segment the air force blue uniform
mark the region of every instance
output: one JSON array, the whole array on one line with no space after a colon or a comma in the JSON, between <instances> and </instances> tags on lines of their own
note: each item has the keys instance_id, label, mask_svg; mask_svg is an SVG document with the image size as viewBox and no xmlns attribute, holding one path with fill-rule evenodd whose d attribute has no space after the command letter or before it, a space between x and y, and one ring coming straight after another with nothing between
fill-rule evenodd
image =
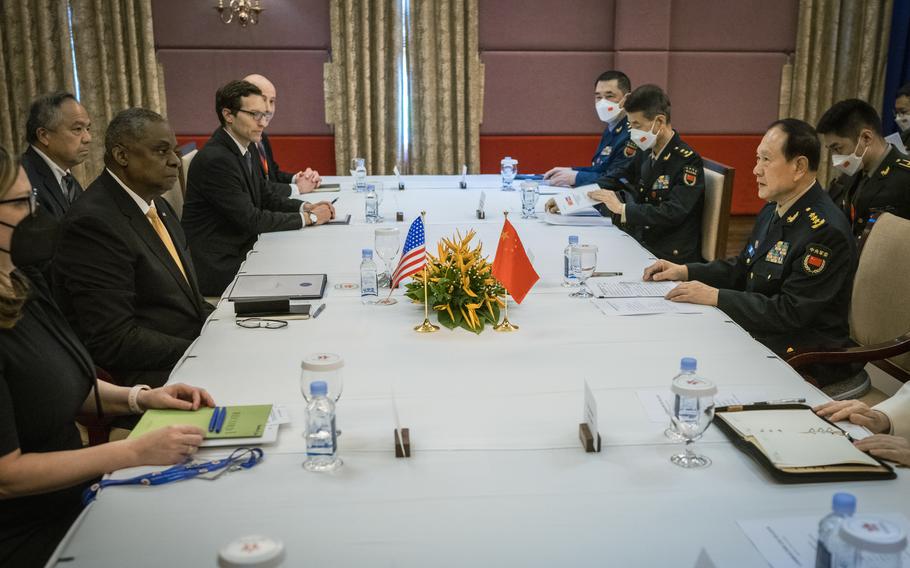
<instances>
[{"instance_id":1,"label":"air force blue uniform","mask_svg":"<svg viewBox=\"0 0 910 568\"><path fill-rule=\"evenodd\" d=\"M623 150L630 138L628 120L624 114L617 123L605 129L596 152L593 157L591 166L572 167L577 172L575 187L595 183L599 177L610 176L613 172L623 168L633 157L626 156Z\"/></svg>"}]
</instances>

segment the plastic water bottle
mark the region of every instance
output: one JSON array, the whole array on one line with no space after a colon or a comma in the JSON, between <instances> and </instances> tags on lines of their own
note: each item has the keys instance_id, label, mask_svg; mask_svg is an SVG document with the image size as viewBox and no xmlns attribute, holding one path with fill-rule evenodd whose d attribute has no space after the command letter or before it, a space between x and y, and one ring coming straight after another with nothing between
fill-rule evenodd
<instances>
[{"instance_id":1,"label":"plastic water bottle","mask_svg":"<svg viewBox=\"0 0 910 568\"><path fill-rule=\"evenodd\" d=\"M501 175L502 185L501 189L504 191L513 191L512 183L517 173L517 169L518 161L508 156L501 160Z\"/></svg>"},{"instance_id":2,"label":"plastic water bottle","mask_svg":"<svg viewBox=\"0 0 910 568\"><path fill-rule=\"evenodd\" d=\"M838 534L840 526L845 520L853 515L856 509L856 497L849 493L838 492L833 495L832 502L832 512L822 518L819 524L816 554L816 568L834 568L836 564L836 554L838 549L842 548Z\"/></svg>"},{"instance_id":3,"label":"plastic water bottle","mask_svg":"<svg viewBox=\"0 0 910 568\"><path fill-rule=\"evenodd\" d=\"M370 249L362 249L362 261L360 267L360 277L361 299L363 304L372 304L376 302L378 297L378 283L377 268L372 258L374 252Z\"/></svg>"},{"instance_id":4,"label":"plastic water bottle","mask_svg":"<svg viewBox=\"0 0 910 568\"><path fill-rule=\"evenodd\" d=\"M562 285L565 287L574 288L579 285L579 281L577 275L580 270L580 257L575 251L575 246L578 245L579 239L578 235L570 235L568 238L568 245L564 250L564 276Z\"/></svg>"},{"instance_id":5,"label":"plastic water bottle","mask_svg":"<svg viewBox=\"0 0 910 568\"><path fill-rule=\"evenodd\" d=\"M697 416L699 409L699 402L697 398L683 397L675 394L673 412L682 421L688 420L693 421ZM681 378L684 380L688 377L696 378L697 364L697 359L689 357L681 358L680 365L680 372L671 380L671 385ZM681 439L681 437L676 426L671 419L669 426L666 428L664 433L667 438L677 441Z\"/></svg>"},{"instance_id":6,"label":"plastic water bottle","mask_svg":"<svg viewBox=\"0 0 910 568\"><path fill-rule=\"evenodd\" d=\"M306 434L307 458L303 465L308 471L321 472L333 471L342 465L342 461L337 457L337 440L335 418L335 404L327 395L327 384L323 381L314 381L310 386L310 399L306 408Z\"/></svg>"},{"instance_id":7,"label":"plastic water bottle","mask_svg":"<svg viewBox=\"0 0 910 568\"><path fill-rule=\"evenodd\" d=\"M375 185L368 183L365 196L365 219L367 223L375 223L379 222L379 197L376 191Z\"/></svg>"},{"instance_id":8,"label":"plastic water bottle","mask_svg":"<svg viewBox=\"0 0 910 568\"><path fill-rule=\"evenodd\" d=\"M354 188L356 192L363 192L367 190L365 161L362 159L357 159L354 172Z\"/></svg>"}]
</instances>

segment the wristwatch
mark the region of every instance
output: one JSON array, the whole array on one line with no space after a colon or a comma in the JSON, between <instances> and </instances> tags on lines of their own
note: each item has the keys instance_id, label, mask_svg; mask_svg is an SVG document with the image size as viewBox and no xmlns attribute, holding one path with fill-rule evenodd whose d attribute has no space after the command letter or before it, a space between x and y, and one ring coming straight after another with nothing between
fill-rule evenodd
<instances>
[{"instance_id":1,"label":"wristwatch","mask_svg":"<svg viewBox=\"0 0 910 568\"><path fill-rule=\"evenodd\" d=\"M306 215L307 215L310 222L310 225L316 225L318 221L318 217L315 213L311 212L307 212Z\"/></svg>"}]
</instances>

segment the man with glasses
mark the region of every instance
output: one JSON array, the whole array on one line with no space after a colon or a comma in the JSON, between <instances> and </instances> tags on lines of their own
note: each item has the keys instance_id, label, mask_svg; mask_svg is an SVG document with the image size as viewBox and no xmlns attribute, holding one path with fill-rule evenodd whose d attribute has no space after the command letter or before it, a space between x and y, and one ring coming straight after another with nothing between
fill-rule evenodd
<instances>
[{"instance_id":1,"label":"man with glasses","mask_svg":"<svg viewBox=\"0 0 910 568\"><path fill-rule=\"evenodd\" d=\"M334 217L334 208L327 202L310 203L290 198L287 185L266 180L258 171L251 145L259 141L270 117L266 100L259 88L246 81L232 81L216 91L215 104L220 126L192 162L188 174L187 191L182 220L203 294L209 296L221 294L234 277L247 253L261 233L296 229L325 223Z\"/></svg>"},{"instance_id":2,"label":"man with glasses","mask_svg":"<svg viewBox=\"0 0 910 568\"><path fill-rule=\"evenodd\" d=\"M90 130L91 122L87 112L71 93L58 91L37 97L32 103L26 123L26 139L29 145L22 157L22 165L33 187L38 190L38 199L43 209L58 219L62 218L73 202L82 195L83 189L71 172L72 168L80 164L87 158L92 137Z\"/></svg>"},{"instance_id":3,"label":"man with glasses","mask_svg":"<svg viewBox=\"0 0 910 568\"><path fill-rule=\"evenodd\" d=\"M253 144L252 149L256 163L261 174L270 181L289 184L292 196L311 192L320 185L321 179L318 172L310 168L293 174L281 171L273 156L271 145L267 134L263 132L260 141ZM243 79L259 88L266 100L268 111L267 119L269 123L274 116L277 106L277 93L274 84L265 77L258 74L250 74Z\"/></svg>"}]
</instances>

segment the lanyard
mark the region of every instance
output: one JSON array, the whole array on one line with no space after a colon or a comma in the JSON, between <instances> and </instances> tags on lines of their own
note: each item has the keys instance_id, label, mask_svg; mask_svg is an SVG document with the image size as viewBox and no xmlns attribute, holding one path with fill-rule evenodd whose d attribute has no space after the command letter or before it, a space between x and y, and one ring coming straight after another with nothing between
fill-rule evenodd
<instances>
[{"instance_id":1,"label":"lanyard","mask_svg":"<svg viewBox=\"0 0 910 568\"><path fill-rule=\"evenodd\" d=\"M82 498L83 505L87 505L94 501L101 489L114 486L127 485L154 486L193 478L200 475L232 467L247 469L251 468L260 463L263 457L263 451L259 448L237 448L226 458L204 462L185 462L160 471L148 473L125 479L105 479L93 484L84 491Z\"/></svg>"}]
</instances>

